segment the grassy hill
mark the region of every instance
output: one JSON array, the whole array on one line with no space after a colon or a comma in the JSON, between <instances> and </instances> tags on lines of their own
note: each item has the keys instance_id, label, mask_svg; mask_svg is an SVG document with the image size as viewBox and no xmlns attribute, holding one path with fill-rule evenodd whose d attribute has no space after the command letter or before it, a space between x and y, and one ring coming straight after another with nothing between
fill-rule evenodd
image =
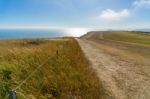
<instances>
[{"instance_id":1,"label":"grassy hill","mask_svg":"<svg viewBox=\"0 0 150 99\"><path fill-rule=\"evenodd\" d=\"M149 60L150 58L150 33L140 32L136 32L120 31L94 31L90 32L81 37L81 38L93 41L99 43L99 44L107 46L115 49L119 49L123 51L127 51L131 53L137 54L142 56L147 60ZM130 57L133 58L133 56ZM113 51L112 54L114 53ZM106 48L105 50L107 50Z\"/></svg>"},{"instance_id":2,"label":"grassy hill","mask_svg":"<svg viewBox=\"0 0 150 99\"><path fill-rule=\"evenodd\" d=\"M62 38L58 39L35 39L13 40L0 40L0 98L3 99L7 95L10 88L13 89L17 88L16 91L17 95L17 99L60 99L58 98L65 99L70 99L74 98L81 99L99 99L102 93L102 89L100 83L99 85L98 80L92 72L89 66L88 62L85 58L77 42L72 38ZM31 74L37 67L38 69L31 76ZM22 82L28 77L29 77L23 84ZM19 87L17 86L20 85Z\"/></svg>"},{"instance_id":3,"label":"grassy hill","mask_svg":"<svg viewBox=\"0 0 150 99\"><path fill-rule=\"evenodd\" d=\"M84 37L96 39L100 39L111 40L124 42L133 43L148 45L150 45L150 33L140 32L133 32L119 31L94 31L96 32L92 31L94 32L89 32L88 35L82 36Z\"/></svg>"},{"instance_id":4,"label":"grassy hill","mask_svg":"<svg viewBox=\"0 0 150 99\"><path fill-rule=\"evenodd\" d=\"M141 32L109 32L107 33L106 33L103 35L105 39L109 39L119 41L127 42L141 44L150 45L150 34L146 33L141 33L143 32L139 33Z\"/></svg>"}]
</instances>

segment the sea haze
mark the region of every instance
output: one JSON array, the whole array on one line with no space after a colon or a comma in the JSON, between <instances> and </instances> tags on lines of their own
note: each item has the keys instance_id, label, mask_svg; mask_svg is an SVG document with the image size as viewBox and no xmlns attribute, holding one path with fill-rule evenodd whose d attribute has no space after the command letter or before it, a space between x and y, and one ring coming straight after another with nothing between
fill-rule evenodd
<instances>
[{"instance_id":1,"label":"sea haze","mask_svg":"<svg viewBox=\"0 0 150 99\"><path fill-rule=\"evenodd\" d=\"M11 39L15 38L13 39L20 38L52 38L59 37L70 36L66 33L63 32L65 31L57 30L22 30L18 29L20 30L14 29L0 29L0 39L9 39L13 38Z\"/></svg>"}]
</instances>

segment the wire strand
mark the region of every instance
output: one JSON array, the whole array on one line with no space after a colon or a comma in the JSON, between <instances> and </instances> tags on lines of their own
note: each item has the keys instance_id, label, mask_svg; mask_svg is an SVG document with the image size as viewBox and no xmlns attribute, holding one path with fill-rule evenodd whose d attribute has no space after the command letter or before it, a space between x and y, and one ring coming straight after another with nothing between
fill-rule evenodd
<instances>
[{"instance_id":1,"label":"wire strand","mask_svg":"<svg viewBox=\"0 0 150 99\"><path fill-rule=\"evenodd\" d=\"M45 66L46 62L51 58L49 56L45 61L34 70L29 76L20 83L17 87L12 90L12 91L16 91L18 89L29 79L31 78L29 77L32 77L34 73L36 73L40 67L41 68L44 64ZM3 99L7 99L9 95L8 93L7 96Z\"/></svg>"}]
</instances>

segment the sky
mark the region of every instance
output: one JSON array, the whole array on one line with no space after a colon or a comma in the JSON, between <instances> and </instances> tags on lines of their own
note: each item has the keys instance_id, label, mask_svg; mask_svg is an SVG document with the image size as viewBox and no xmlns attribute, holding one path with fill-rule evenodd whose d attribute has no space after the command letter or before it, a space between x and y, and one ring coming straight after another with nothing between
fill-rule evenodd
<instances>
[{"instance_id":1,"label":"sky","mask_svg":"<svg viewBox=\"0 0 150 99\"><path fill-rule=\"evenodd\" d=\"M80 30L84 31L86 29L132 29L145 28L149 28L150 26L150 0L0 0L0 28L39 28L43 29L52 28L68 28L71 30L77 31Z\"/></svg>"}]
</instances>

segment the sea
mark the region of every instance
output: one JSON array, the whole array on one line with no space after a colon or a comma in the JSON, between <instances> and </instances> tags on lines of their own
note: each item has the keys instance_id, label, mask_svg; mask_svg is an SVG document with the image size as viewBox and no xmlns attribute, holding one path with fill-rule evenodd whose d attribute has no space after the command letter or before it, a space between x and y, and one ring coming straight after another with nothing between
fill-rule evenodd
<instances>
[{"instance_id":1,"label":"sea","mask_svg":"<svg viewBox=\"0 0 150 99\"><path fill-rule=\"evenodd\" d=\"M27 30L23 29L25 30L21 29L23 30L19 29L0 29L0 39L16 39L31 38L54 38L68 36L72 36L68 34L63 31L59 30Z\"/></svg>"}]
</instances>

